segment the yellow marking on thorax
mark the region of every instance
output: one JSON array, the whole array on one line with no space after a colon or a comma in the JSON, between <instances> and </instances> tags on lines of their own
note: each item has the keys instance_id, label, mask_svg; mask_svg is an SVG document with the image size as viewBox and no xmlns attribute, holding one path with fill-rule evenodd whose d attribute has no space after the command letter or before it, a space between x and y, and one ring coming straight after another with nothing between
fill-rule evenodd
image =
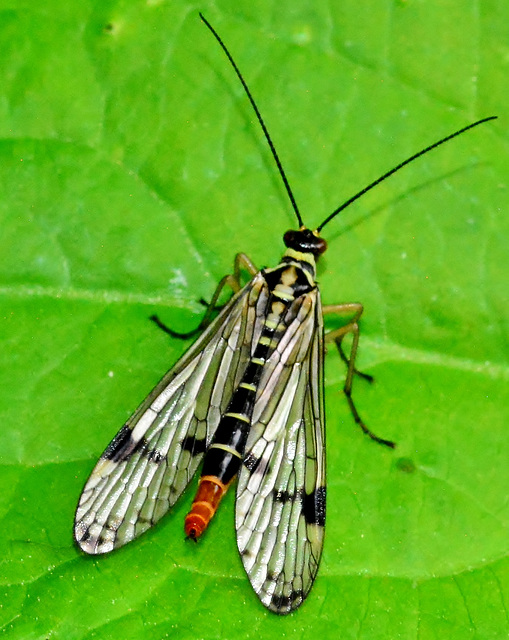
<instances>
[{"instance_id":1,"label":"yellow marking on thorax","mask_svg":"<svg viewBox=\"0 0 509 640\"><path fill-rule=\"evenodd\" d=\"M314 288L315 284L316 263L315 256L311 253L307 253L301 252L288 248L283 256L286 258L290 258L296 261L295 263L288 263L288 267L291 266L298 269L306 278L310 286ZM299 263L308 263L312 268L312 273L302 267Z\"/></svg>"},{"instance_id":2,"label":"yellow marking on thorax","mask_svg":"<svg viewBox=\"0 0 509 640\"><path fill-rule=\"evenodd\" d=\"M300 262L305 262L313 266L314 270L316 267L316 261L314 256L312 253L308 253L300 252L291 248L287 248L287 249L284 255L286 257L290 257Z\"/></svg>"},{"instance_id":3,"label":"yellow marking on thorax","mask_svg":"<svg viewBox=\"0 0 509 640\"><path fill-rule=\"evenodd\" d=\"M274 301L272 304L271 311L266 319L276 322L278 321L280 316L285 312L286 306L282 302L278 301Z\"/></svg>"},{"instance_id":4,"label":"yellow marking on thorax","mask_svg":"<svg viewBox=\"0 0 509 640\"><path fill-rule=\"evenodd\" d=\"M298 276L295 266L291 265L284 269L281 275L281 284L286 287L290 287L296 283Z\"/></svg>"},{"instance_id":5,"label":"yellow marking on thorax","mask_svg":"<svg viewBox=\"0 0 509 640\"><path fill-rule=\"evenodd\" d=\"M273 291L273 295L286 301L293 301L295 298L293 294L293 289L290 287L283 287L283 285L278 284Z\"/></svg>"}]
</instances>

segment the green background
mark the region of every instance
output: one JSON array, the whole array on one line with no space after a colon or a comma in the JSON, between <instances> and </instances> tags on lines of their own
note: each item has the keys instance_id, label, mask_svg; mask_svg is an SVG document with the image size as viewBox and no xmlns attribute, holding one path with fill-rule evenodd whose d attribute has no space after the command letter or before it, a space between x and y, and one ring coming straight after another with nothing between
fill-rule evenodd
<instances>
[{"instance_id":1,"label":"green background","mask_svg":"<svg viewBox=\"0 0 509 640\"><path fill-rule=\"evenodd\" d=\"M83 0L32 2L0 1L0 341L0 626L4 637L86 639L232 638L491 639L509 637L508 292L508 141L509 8L502 0L469 3L458 0L356 1L249 0L188 2ZM121 551L101 558L85 558L72 544L72 520L79 493L99 454L145 395L187 346L158 330L147 318L156 311L174 329L189 330L200 321L199 297L209 297L237 251L246 251L259 266L276 264L283 250L281 234L296 223L245 96L220 50L197 16L201 9L225 39L250 84L278 148L308 226L318 225L339 203L412 153L480 117L500 117L420 159L358 202L324 230L330 249L321 261L319 277L324 303L364 302L359 366L376 377L376 385L355 381L356 404L373 431L399 443L394 453L371 442L354 426L341 390L345 370L332 349L326 363L328 482L328 519L324 556L317 581L306 604L293 616L279 618L261 608L244 574L234 543L233 490L203 540L197 546L184 541L183 520L191 499L189 493L162 524Z\"/></svg>"}]
</instances>

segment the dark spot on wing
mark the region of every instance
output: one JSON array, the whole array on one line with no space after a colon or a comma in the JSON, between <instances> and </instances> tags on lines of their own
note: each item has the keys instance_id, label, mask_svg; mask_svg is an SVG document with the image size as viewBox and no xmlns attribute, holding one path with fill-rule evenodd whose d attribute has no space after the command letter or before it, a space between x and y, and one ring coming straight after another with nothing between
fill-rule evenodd
<instances>
[{"instance_id":1,"label":"dark spot on wing","mask_svg":"<svg viewBox=\"0 0 509 640\"><path fill-rule=\"evenodd\" d=\"M299 501L304 502L305 499L304 492L302 489L295 492L291 492L275 489L274 489L273 493L273 497L275 502L279 502L284 504L288 502L294 502Z\"/></svg>"},{"instance_id":2,"label":"dark spot on wing","mask_svg":"<svg viewBox=\"0 0 509 640\"><path fill-rule=\"evenodd\" d=\"M254 472L260 463L261 459L256 457L251 453L249 453L244 459L243 463L246 468L252 473Z\"/></svg>"},{"instance_id":3,"label":"dark spot on wing","mask_svg":"<svg viewBox=\"0 0 509 640\"><path fill-rule=\"evenodd\" d=\"M275 502L286 503L289 499L290 495L287 491L277 490L279 489L274 489L273 494L274 500Z\"/></svg>"},{"instance_id":4,"label":"dark spot on wing","mask_svg":"<svg viewBox=\"0 0 509 640\"><path fill-rule=\"evenodd\" d=\"M143 436L140 440L135 448L136 451L142 456L146 457L150 461L157 465L165 460L166 456L160 452L157 448L151 448L147 440Z\"/></svg>"},{"instance_id":5,"label":"dark spot on wing","mask_svg":"<svg viewBox=\"0 0 509 640\"><path fill-rule=\"evenodd\" d=\"M137 444L131 437L132 430L129 426L124 425L108 446L102 455L102 458L110 460L114 462L119 462L128 458L133 452Z\"/></svg>"},{"instance_id":6,"label":"dark spot on wing","mask_svg":"<svg viewBox=\"0 0 509 640\"><path fill-rule=\"evenodd\" d=\"M166 456L156 449L155 449L151 451L150 451L147 456L150 461L158 465L159 464L165 460Z\"/></svg>"},{"instance_id":7,"label":"dark spot on wing","mask_svg":"<svg viewBox=\"0 0 509 640\"><path fill-rule=\"evenodd\" d=\"M89 528L87 528L83 533L80 538L79 541L82 542L88 542L91 538L91 536Z\"/></svg>"},{"instance_id":8,"label":"dark spot on wing","mask_svg":"<svg viewBox=\"0 0 509 640\"><path fill-rule=\"evenodd\" d=\"M303 514L307 523L310 524L316 524L320 526L325 526L326 496L326 491L325 487L319 487L310 494L305 494L303 506Z\"/></svg>"},{"instance_id":9,"label":"dark spot on wing","mask_svg":"<svg viewBox=\"0 0 509 640\"><path fill-rule=\"evenodd\" d=\"M279 613L287 613L297 605L301 603L304 597L303 591L301 589L292 591L288 596L279 595L273 596L271 603L273 608Z\"/></svg>"},{"instance_id":10,"label":"dark spot on wing","mask_svg":"<svg viewBox=\"0 0 509 640\"><path fill-rule=\"evenodd\" d=\"M181 445L183 450L188 451L193 455L203 454L206 450L206 443L205 439L198 439L194 436L186 436Z\"/></svg>"}]
</instances>

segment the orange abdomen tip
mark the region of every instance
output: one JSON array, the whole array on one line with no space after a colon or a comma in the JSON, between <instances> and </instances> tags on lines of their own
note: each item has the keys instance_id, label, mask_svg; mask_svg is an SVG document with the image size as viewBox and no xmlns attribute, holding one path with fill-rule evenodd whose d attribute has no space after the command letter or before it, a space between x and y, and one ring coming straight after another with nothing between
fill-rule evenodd
<instances>
[{"instance_id":1,"label":"orange abdomen tip","mask_svg":"<svg viewBox=\"0 0 509 640\"><path fill-rule=\"evenodd\" d=\"M217 477L211 476L201 476L198 489L190 511L186 516L184 525L186 536L195 540L202 535L216 511L220 501L223 496L227 491L228 485L224 485Z\"/></svg>"}]
</instances>

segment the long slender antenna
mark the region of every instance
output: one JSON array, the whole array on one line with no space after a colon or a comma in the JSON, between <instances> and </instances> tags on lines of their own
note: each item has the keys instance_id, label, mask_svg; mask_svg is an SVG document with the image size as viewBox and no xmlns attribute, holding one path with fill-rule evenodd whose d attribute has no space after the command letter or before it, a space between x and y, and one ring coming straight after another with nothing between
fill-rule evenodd
<instances>
[{"instance_id":1,"label":"long slender antenna","mask_svg":"<svg viewBox=\"0 0 509 640\"><path fill-rule=\"evenodd\" d=\"M264 121L251 93L238 67L224 43L216 31L200 12L200 17L217 41L223 50L241 83L254 111L271 151L296 216L300 226L304 226L297 204L281 162ZM347 207L366 193L414 160L467 131L481 124L497 118L497 116L490 116L477 121L445 137L421 150L408 158L387 172L351 197L332 212L316 229L317 234L336 216Z\"/></svg>"},{"instance_id":2,"label":"long slender antenna","mask_svg":"<svg viewBox=\"0 0 509 640\"><path fill-rule=\"evenodd\" d=\"M262 129L275 161L287 192L289 198L297 218L299 225L303 227L303 222L295 199L279 157L260 112L248 87L237 65L233 59L226 46L218 34L200 11L200 17L213 35L223 50L226 55L242 85L249 100L254 110L259 123Z\"/></svg>"},{"instance_id":3,"label":"long slender antenna","mask_svg":"<svg viewBox=\"0 0 509 640\"><path fill-rule=\"evenodd\" d=\"M316 232L320 232L322 228L343 210L356 200L409 163L439 146L461 134L485 122L496 119L497 115L484 118L469 125L451 134L429 146L416 153L393 168L374 181L350 198L335 210L317 227Z\"/></svg>"}]
</instances>

